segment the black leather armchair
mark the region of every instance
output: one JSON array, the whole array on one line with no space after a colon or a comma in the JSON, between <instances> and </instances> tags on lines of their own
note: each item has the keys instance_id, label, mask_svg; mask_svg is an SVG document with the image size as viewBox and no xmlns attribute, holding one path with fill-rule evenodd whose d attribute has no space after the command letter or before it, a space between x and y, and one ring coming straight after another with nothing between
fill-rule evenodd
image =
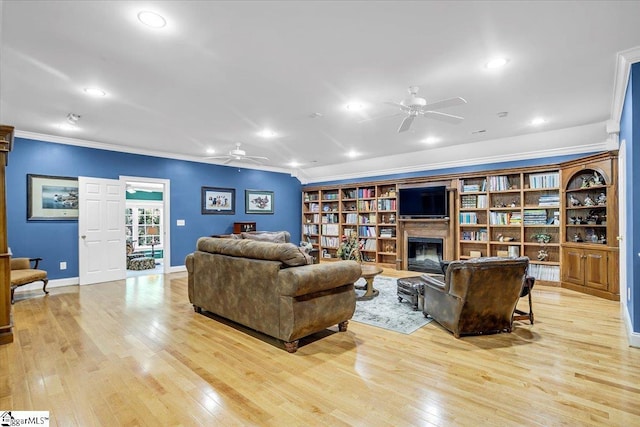
<instances>
[{"instance_id":1,"label":"black leather armchair","mask_svg":"<svg viewBox=\"0 0 640 427\"><path fill-rule=\"evenodd\" d=\"M424 315L429 316L454 334L457 339L462 335L511 332L514 311L522 290L529 261L528 257L510 258L487 257L460 261L452 261L447 268L443 282L433 277L423 275L424 283Z\"/></svg>"}]
</instances>

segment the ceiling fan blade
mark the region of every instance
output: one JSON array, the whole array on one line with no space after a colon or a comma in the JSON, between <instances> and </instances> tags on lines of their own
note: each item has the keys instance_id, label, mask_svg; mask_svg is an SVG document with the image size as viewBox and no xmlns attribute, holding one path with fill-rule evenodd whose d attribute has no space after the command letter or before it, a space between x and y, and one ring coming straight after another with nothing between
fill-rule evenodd
<instances>
[{"instance_id":1,"label":"ceiling fan blade","mask_svg":"<svg viewBox=\"0 0 640 427\"><path fill-rule=\"evenodd\" d=\"M384 103L388 105L394 106L403 110L404 111L410 111L410 108L400 103L392 101L385 101Z\"/></svg>"},{"instance_id":2,"label":"ceiling fan blade","mask_svg":"<svg viewBox=\"0 0 640 427\"><path fill-rule=\"evenodd\" d=\"M230 157L226 159L223 163L224 165L225 163L225 165L230 163L230 162L234 159Z\"/></svg>"},{"instance_id":3,"label":"ceiling fan blade","mask_svg":"<svg viewBox=\"0 0 640 427\"><path fill-rule=\"evenodd\" d=\"M466 104L467 102L466 100L460 97L451 98L442 100L427 104L421 108L424 111L428 111L460 105Z\"/></svg>"},{"instance_id":4,"label":"ceiling fan blade","mask_svg":"<svg viewBox=\"0 0 640 427\"><path fill-rule=\"evenodd\" d=\"M450 123L455 124L457 124L463 121L464 119L463 117L457 116L436 111L424 111L423 113L426 117L427 115L432 118Z\"/></svg>"},{"instance_id":5,"label":"ceiling fan blade","mask_svg":"<svg viewBox=\"0 0 640 427\"><path fill-rule=\"evenodd\" d=\"M229 157L228 155L222 155L220 156L211 156L205 157L202 159L225 159Z\"/></svg>"},{"instance_id":6,"label":"ceiling fan blade","mask_svg":"<svg viewBox=\"0 0 640 427\"><path fill-rule=\"evenodd\" d=\"M252 159L260 160L264 160L268 161L269 159L267 157L259 156L245 156L245 158Z\"/></svg>"},{"instance_id":7,"label":"ceiling fan blade","mask_svg":"<svg viewBox=\"0 0 640 427\"><path fill-rule=\"evenodd\" d=\"M414 115L410 115L406 117L405 117L397 131L398 133L406 131L410 128L412 123L416 116Z\"/></svg>"},{"instance_id":8,"label":"ceiling fan blade","mask_svg":"<svg viewBox=\"0 0 640 427\"><path fill-rule=\"evenodd\" d=\"M252 162L258 164L263 164L259 159L263 159L268 160L268 159L264 157L246 156L241 160L239 161L243 161L243 160Z\"/></svg>"}]
</instances>

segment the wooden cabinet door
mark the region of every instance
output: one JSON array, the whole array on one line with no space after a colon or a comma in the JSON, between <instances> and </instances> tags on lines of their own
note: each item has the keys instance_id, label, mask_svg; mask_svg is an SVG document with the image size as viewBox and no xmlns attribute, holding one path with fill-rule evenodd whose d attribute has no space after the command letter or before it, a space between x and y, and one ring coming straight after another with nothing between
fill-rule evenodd
<instances>
[{"instance_id":1,"label":"wooden cabinet door","mask_svg":"<svg viewBox=\"0 0 640 427\"><path fill-rule=\"evenodd\" d=\"M584 285L584 263L583 261L584 251L581 249L569 247L563 249L562 268L562 281L572 283L578 285Z\"/></svg>"},{"instance_id":2,"label":"wooden cabinet door","mask_svg":"<svg viewBox=\"0 0 640 427\"><path fill-rule=\"evenodd\" d=\"M585 280L584 285L590 288L604 290L608 290L608 251L592 250L588 249L584 251L585 260L584 267L584 276Z\"/></svg>"}]
</instances>

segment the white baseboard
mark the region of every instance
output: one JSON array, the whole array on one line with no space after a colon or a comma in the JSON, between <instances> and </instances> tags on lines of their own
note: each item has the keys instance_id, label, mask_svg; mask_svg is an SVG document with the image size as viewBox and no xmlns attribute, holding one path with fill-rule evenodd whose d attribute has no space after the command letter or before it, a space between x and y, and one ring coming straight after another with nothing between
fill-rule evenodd
<instances>
[{"instance_id":1,"label":"white baseboard","mask_svg":"<svg viewBox=\"0 0 640 427\"><path fill-rule=\"evenodd\" d=\"M47 289L58 287L71 286L79 284L79 277L73 277L71 278L65 278L61 279L49 280L47 285ZM25 285L16 288L15 293L25 292L37 290L42 291L43 283L39 281Z\"/></svg>"},{"instance_id":2,"label":"white baseboard","mask_svg":"<svg viewBox=\"0 0 640 427\"><path fill-rule=\"evenodd\" d=\"M172 266L170 267L168 272L170 273L187 272L185 264L180 266Z\"/></svg>"},{"instance_id":3,"label":"white baseboard","mask_svg":"<svg viewBox=\"0 0 640 427\"><path fill-rule=\"evenodd\" d=\"M640 348L640 333L634 332L633 327L629 313L626 305L624 303L621 307L623 312L624 320L628 336L628 340L629 346L633 347Z\"/></svg>"}]
</instances>

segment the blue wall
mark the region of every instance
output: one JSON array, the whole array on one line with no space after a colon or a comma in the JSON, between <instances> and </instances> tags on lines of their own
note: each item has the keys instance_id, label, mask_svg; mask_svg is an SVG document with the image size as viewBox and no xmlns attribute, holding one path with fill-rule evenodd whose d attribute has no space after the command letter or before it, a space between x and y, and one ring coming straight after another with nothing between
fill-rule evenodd
<instances>
[{"instance_id":1,"label":"blue wall","mask_svg":"<svg viewBox=\"0 0 640 427\"><path fill-rule=\"evenodd\" d=\"M74 177L82 176L113 179L118 179L121 175L153 178L170 180L171 250L170 266L183 266L185 256L194 250L197 239L206 235L231 233L234 221L255 221L259 230L288 230L291 234L292 242L300 241L301 230L301 186L298 180L287 174L270 172L101 150L20 138L16 138L6 172L8 241L14 256L43 257L42 268L47 270L50 280L78 276L78 221L27 221L27 174L32 174ZM201 186L236 188L236 215L201 215ZM274 214L245 214L244 189L274 191ZM176 219L185 219L186 226L176 227ZM62 261L67 261L67 270L61 271L58 264Z\"/></svg>"},{"instance_id":2,"label":"blue wall","mask_svg":"<svg viewBox=\"0 0 640 427\"><path fill-rule=\"evenodd\" d=\"M631 297L627 305L634 332L640 332L640 259L637 255L640 251L640 227L636 227L634 223L638 213L637 205L640 200L640 186L638 178L634 178L632 170L640 168L640 149L635 150L634 141L640 141L640 62L632 65L620 123L620 139L626 140L626 168L627 172L626 189L627 205L624 211L629 223L627 233L626 246L627 279L631 292ZM622 298L628 298L624 294Z\"/></svg>"}]
</instances>

